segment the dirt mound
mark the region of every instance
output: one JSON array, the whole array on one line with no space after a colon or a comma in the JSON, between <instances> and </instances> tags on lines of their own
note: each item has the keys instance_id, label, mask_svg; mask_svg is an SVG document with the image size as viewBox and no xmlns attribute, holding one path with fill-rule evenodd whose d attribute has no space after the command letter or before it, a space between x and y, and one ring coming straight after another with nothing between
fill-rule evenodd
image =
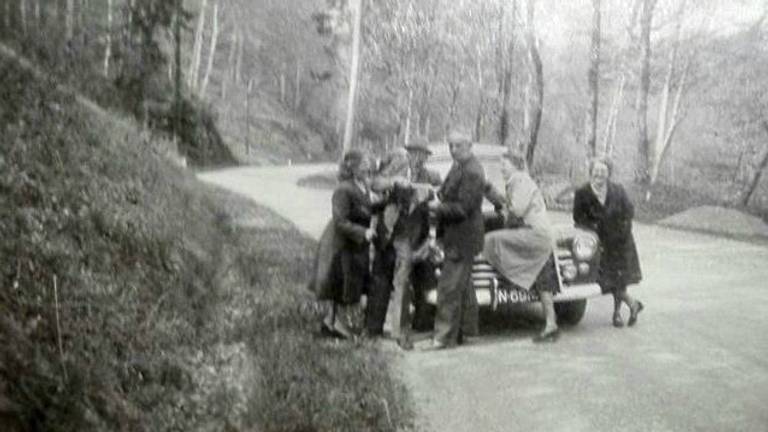
<instances>
[{"instance_id":1,"label":"dirt mound","mask_svg":"<svg viewBox=\"0 0 768 432\"><path fill-rule=\"evenodd\" d=\"M747 238L753 238L757 237L768 239L768 225L759 218L734 209L714 206L701 206L692 208L661 220L659 224L665 226L687 229Z\"/></svg>"}]
</instances>

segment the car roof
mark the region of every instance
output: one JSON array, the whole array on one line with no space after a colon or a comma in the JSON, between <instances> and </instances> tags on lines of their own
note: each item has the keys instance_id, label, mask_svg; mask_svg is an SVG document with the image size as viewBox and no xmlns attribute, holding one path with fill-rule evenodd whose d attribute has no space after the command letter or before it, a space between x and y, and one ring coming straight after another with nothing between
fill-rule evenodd
<instances>
[{"instance_id":1,"label":"car roof","mask_svg":"<svg viewBox=\"0 0 768 432\"><path fill-rule=\"evenodd\" d=\"M504 146L496 144L484 143L474 143L472 147L473 154L480 160L489 160L497 158L505 152L507 148ZM443 142L437 143L430 143L428 147L433 152L429 160L440 161L446 161L451 160L449 149L447 143Z\"/></svg>"}]
</instances>

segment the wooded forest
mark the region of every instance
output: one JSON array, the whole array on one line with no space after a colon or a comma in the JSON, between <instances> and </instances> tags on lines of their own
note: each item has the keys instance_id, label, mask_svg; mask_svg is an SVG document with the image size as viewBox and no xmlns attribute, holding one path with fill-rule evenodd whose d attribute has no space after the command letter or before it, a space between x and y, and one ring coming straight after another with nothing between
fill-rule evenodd
<instances>
[{"instance_id":1,"label":"wooded forest","mask_svg":"<svg viewBox=\"0 0 768 432\"><path fill-rule=\"evenodd\" d=\"M740 0L726 4L713 0L585 0L566 2L547 0L174 0L3 0L2 11L3 38L55 72L60 72L73 86L107 105L131 112L151 129L180 138L180 150L194 163L280 163L337 158L344 147L361 146L379 154L418 135L440 142L450 127L469 129L477 141L513 146L525 151L535 175L554 175L574 181L583 177L587 156L604 153L614 158L618 180L637 184L640 195L648 201L661 189L690 190L720 204L748 206L764 214L768 204L764 174L768 161L768 77L768 1Z\"/></svg>"}]
</instances>

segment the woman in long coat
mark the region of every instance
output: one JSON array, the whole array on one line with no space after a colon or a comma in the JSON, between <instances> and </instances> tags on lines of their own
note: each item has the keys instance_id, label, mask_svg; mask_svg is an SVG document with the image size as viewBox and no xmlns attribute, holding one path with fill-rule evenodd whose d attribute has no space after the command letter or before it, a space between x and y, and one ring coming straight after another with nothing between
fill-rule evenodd
<instances>
[{"instance_id":1,"label":"woman in long coat","mask_svg":"<svg viewBox=\"0 0 768 432\"><path fill-rule=\"evenodd\" d=\"M523 155L507 153L502 156L502 173L506 182L506 229L498 230L486 234L483 255L493 267L507 279L523 289L529 290L535 288L539 294L546 322L543 332L534 338L536 342L556 340L559 335L554 308L552 289L558 286L557 282L534 285L542 270L554 269L552 260L553 248L553 238L543 197L538 187L525 169L525 159ZM553 270L553 279L557 277Z\"/></svg>"},{"instance_id":2,"label":"woman in long coat","mask_svg":"<svg viewBox=\"0 0 768 432\"><path fill-rule=\"evenodd\" d=\"M374 232L370 227L372 208L370 191L368 186L370 166L368 159L364 154L356 150L351 150L345 155L339 170L339 184L333 193L332 202L332 219L326 227L321 237L316 257L314 271L309 287L316 295L318 300L331 302L328 312L321 325L321 330L324 335L350 338L354 335L348 325L349 317L353 308L357 306L363 293L367 291L370 282L369 265L369 245L374 236Z\"/></svg>"},{"instance_id":3,"label":"woman in long coat","mask_svg":"<svg viewBox=\"0 0 768 432\"><path fill-rule=\"evenodd\" d=\"M634 207L622 186L609 180L611 173L611 164L606 158L596 158L589 163L590 180L576 191L573 210L573 218L576 226L586 228L596 232L601 243L601 257L598 283L604 293L613 293L614 303L613 325L621 328L624 324L620 312L621 304L625 303L630 309L630 316L627 324L631 326L635 324L639 313L643 308L643 303L627 295L627 285L640 283L642 277L638 255L632 232L632 221L634 214Z\"/></svg>"}]
</instances>

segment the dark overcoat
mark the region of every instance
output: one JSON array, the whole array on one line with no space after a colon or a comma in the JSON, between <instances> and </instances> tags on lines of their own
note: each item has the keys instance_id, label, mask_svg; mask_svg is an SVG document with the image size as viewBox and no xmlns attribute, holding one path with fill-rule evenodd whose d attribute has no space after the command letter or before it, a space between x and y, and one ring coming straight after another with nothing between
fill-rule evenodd
<instances>
[{"instance_id":1,"label":"dark overcoat","mask_svg":"<svg viewBox=\"0 0 768 432\"><path fill-rule=\"evenodd\" d=\"M591 187L589 183L576 190L573 211L573 218L576 226L585 228L596 232L601 244L601 259L599 277L599 282L604 293L633 284L640 282L642 275L637 251L632 232L632 221L634 214L634 207L622 186L616 183L608 182L605 204L601 204Z\"/></svg>"},{"instance_id":2,"label":"dark overcoat","mask_svg":"<svg viewBox=\"0 0 768 432\"><path fill-rule=\"evenodd\" d=\"M308 288L317 295L318 300L332 300L341 304L353 304L359 302L361 296L367 289L370 280L369 269L369 245L365 238L365 233L370 225L372 209L369 194L360 189L353 181L347 180L340 183L334 191L332 199L332 219L326 227L321 237L316 254L313 275Z\"/></svg>"},{"instance_id":3,"label":"dark overcoat","mask_svg":"<svg viewBox=\"0 0 768 432\"><path fill-rule=\"evenodd\" d=\"M436 210L440 223L440 234L447 258L457 259L467 255L474 256L483 249L484 239L484 220L481 207L486 185L484 169L476 157L472 156L466 161L454 163L438 193L439 198L442 202Z\"/></svg>"}]
</instances>

